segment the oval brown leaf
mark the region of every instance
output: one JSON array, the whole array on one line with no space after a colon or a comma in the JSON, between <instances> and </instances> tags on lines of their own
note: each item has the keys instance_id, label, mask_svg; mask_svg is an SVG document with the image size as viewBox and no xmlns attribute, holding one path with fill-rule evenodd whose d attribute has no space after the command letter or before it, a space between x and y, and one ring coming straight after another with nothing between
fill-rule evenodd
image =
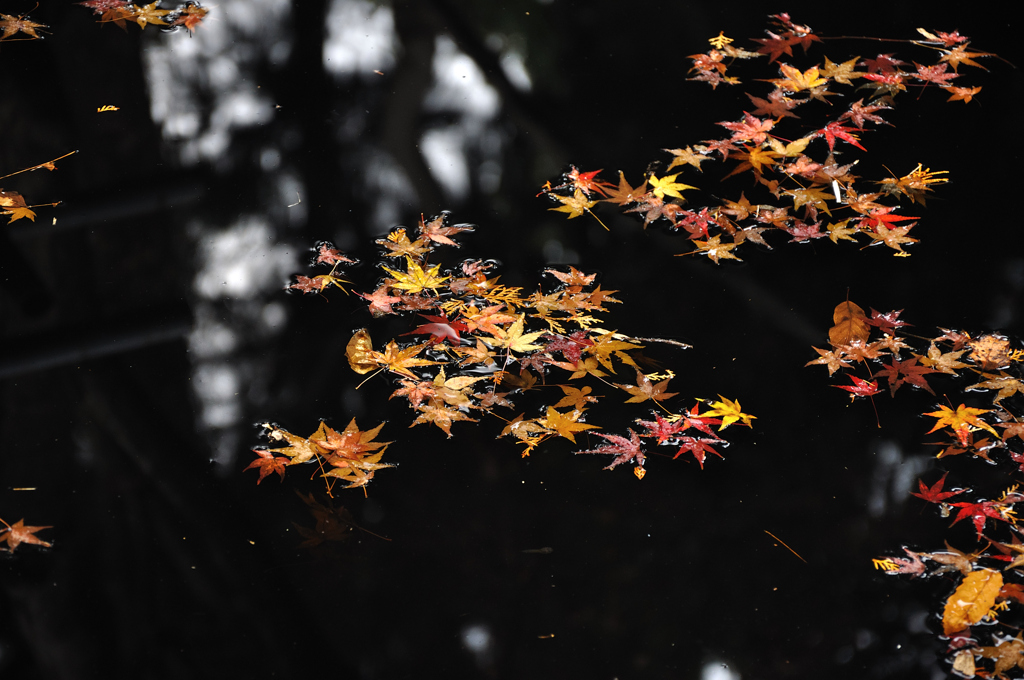
<instances>
[{"instance_id":1,"label":"oval brown leaf","mask_svg":"<svg viewBox=\"0 0 1024 680\"><path fill-rule=\"evenodd\" d=\"M834 325L829 332L830 343L834 346L841 346L850 344L854 339L866 343L870 333L870 329L865 312L857 305L847 300L836 306L833 316Z\"/></svg>"},{"instance_id":2,"label":"oval brown leaf","mask_svg":"<svg viewBox=\"0 0 1024 680\"><path fill-rule=\"evenodd\" d=\"M990 569L979 569L968 574L947 601L943 615L944 634L949 636L979 622L989 613L995 602L1003 583L1002 575L998 572Z\"/></svg>"}]
</instances>

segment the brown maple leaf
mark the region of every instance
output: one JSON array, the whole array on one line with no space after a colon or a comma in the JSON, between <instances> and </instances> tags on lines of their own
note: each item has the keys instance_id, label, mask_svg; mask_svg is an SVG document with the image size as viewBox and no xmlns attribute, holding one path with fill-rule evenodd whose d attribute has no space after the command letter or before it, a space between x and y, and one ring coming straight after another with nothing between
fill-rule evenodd
<instances>
[{"instance_id":1,"label":"brown maple leaf","mask_svg":"<svg viewBox=\"0 0 1024 680\"><path fill-rule=\"evenodd\" d=\"M432 423L444 431L449 438L452 436L450 428L454 421L460 421L479 422L475 419L471 418L460 410L450 407L441 400L435 399L418 409L420 414L410 426L411 427L424 423Z\"/></svg>"},{"instance_id":2,"label":"brown maple leaf","mask_svg":"<svg viewBox=\"0 0 1024 680\"><path fill-rule=\"evenodd\" d=\"M258 458L252 461L243 471L255 468L259 470L258 484L267 476L272 473L277 473L283 481L285 474L285 466L289 463L289 459L284 457L275 457L271 451L263 448L253 448L253 452L257 454Z\"/></svg>"},{"instance_id":3,"label":"brown maple leaf","mask_svg":"<svg viewBox=\"0 0 1024 680\"><path fill-rule=\"evenodd\" d=\"M25 526L22 519L11 525L4 523L8 528L0 530L0 542L6 541L8 545L8 551L13 552L22 543L39 545L45 547L50 547L51 543L42 540L34 535L37 532L46 529L52 528L52 526ZM1 518L0 522L4 522Z\"/></svg>"},{"instance_id":4,"label":"brown maple leaf","mask_svg":"<svg viewBox=\"0 0 1024 680\"><path fill-rule=\"evenodd\" d=\"M659 402L677 395L679 393L670 393L664 392L670 379L666 379L655 384L643 373L637 369L636 376L637 384L633 386L620 384L615 384L615 386L633 395L624 403L640 403L649 400L653 400Z\"/></svg>"},{"instance_id":5,"label":"brown maple leaf","mask_svg":"<svg viewBox=\"0 0 1024 680\"><path fill-rule=\"evenodd\" d=\"M360 293L355 293L360 297L364 298L370 302L368 309L374 317L378 317L389 314L397 313L392 309L392 305L403 302L403 298L394 296L389 294L389 288L386 284L382 284L374 291L368 294Z\"/></svg>"},{"instance_id":6,"label":"brown maple leaf","mask_svg":"<svg viewBox=\"0 0 1024 680\"><path fill-rule=\"evenodd\" d=\"M619 182L618 187L610 188L605 191L607 198L601 200L613 203L621 206L642 200L648 193L647 183L646 178L638 187L633 187L625 180L623 172L619 170ZM701 160L707 160L705 157Z\"/></svg>"},{"instance_id":7,"label":"brown maple leaf","mask_svg":"<svg viewBox=\"0 0 1024 680\"><path fill-rule=\"evenodd\" d=\"M48 28L46 25L33 22L25 19L26 14L17 17L0 13L0 30L2 30L2 35L0 35L0 41L6 40L15 34L21 32L31 37L26 39L39 39L42 37L37 34L36 29Z\"/></svg>"},{"instance_id":8,"label":"brown maple leaf","mask_svg":"<svg viewBox=\"0 0 1024 680\"><path fill-rule=\"evenodd\" d=\"M1003 399L1018 393L1024 394L1024 383L1019 379L1009 375L1004 371L1000 371L999 375L990 373L983 373L983 377L988 379L964 388L965 390L982 389L991 389L998 390L997 396L993 399L993 403L997 404Z\"/></svg>"},{"instance_id":9,"label":"brown maple leaf","mask_svg":"<svg viewBox=\"0 0 1024 680\"><path fill-rule=\"evenodd\" d=\"M801 118L791 110L806 101L801 99L791 99L785 96L785 92L777 89L771 92L767 100L746 93L748 97L756 107L751 113L756 116L763 115L778 119L785 117Z\"/></svg>"},{"instance_id":10,"label":"brown maple leaf","mask_svg":"<svg viewBox=\"0 0 1024 680\"><path fill-rule=\"evenodd\" d=\"M446 211L435 217L430 222L426 222L421 213L418 229L421 237L441 244L459 247L458 243L449 238L450 235L461 232L470 232L475 230L475 226L468 224L459 224L451 226L446 226L447 221L450 214Z\"/></svg>"}]
</instances>

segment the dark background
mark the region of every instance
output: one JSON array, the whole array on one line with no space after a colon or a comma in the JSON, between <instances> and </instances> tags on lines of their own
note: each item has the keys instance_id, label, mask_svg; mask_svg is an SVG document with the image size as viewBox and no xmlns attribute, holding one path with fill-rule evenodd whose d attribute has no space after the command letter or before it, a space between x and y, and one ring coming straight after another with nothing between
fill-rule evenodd
<instances>
[{"instance_id":1,"label":"dark background","mask_svg":"<svg viewBox=\"0 0 1024 680\"><path fill-rule=\"evenodd\" d=\"M869 402L849 403L819 367L801 368L825 341L833 307L846 297L881 311L900 309L925 337L937 326L1020 334L1024 272L1014 171L1020 157L1012 123L1021 104L1021 75L1012 65L989 59L990 74L961 67L984 92L966 107L934 91L902 94L890 128L864 135L869 161L903 175L919 163L952 173L923 212L911 258L824 242L741 248L742 263L678 257L683 239L606 210L607 233L588 216L568 222L534 194L571 164L637 180L660 150L712 138L749 103L741 92L685 81L688 59L720 31L739 40L762 36L767 14L784 10L822 34L914 38L917 26L972 35L974 48L1014 55L1008 18L882 4L785 6L648 2L483 2L427 0L391 4L224 0L194 35L101 25L74 3L44 1L29 17L50 27L45 40L0 43L0 175L79 149L54 172L38 171L2 180L33 203L63 202L0 230L0 423L0 517L55 527L41 534L53 547L24 546L0 559L0 676L15 678L291 677L325 671L340 677L653 678L943 677L934 611L948 584L903 582L872 572L870 558L908 546L939 550L943 537L969 546L972 531L954 532L906 492L933 460L919 413L940 402L920 391L877 398L881 430ZM312 243L328 238L367 263L352 271L358 291L373 289L376 237L445 208L479 227L450 262L469 256L501 259L503 283L534 288L545 265L573 262L619 294L608 324L634 335L672 337L695 346L686 352L656 352L679 376L671 386L686 396L739 398L754 428L730 428L725 461L651 460L643 482L553 441L523 460L495 420L455 424L451 440L435 428L406 429L410 416L379 377L357 391L343 352L352 330L371 323L364 305L339 293L299 298L280 291L291 273L304 273ZM297 494L322 488L298 471L258 486L246 466L264 420L307 435L322 417L340 430L354 416L365 429L383 419L395 469L382 471L369 490L338 495L358 524L390 541L354 529L346 541L301 551L295 525L313 524ZM483 114L435 74L452 45L477 65L497 104ZM393 15L394 59L379 44L346 72L324 62L323 47L370 33ZM908 44L838 41L795 63L805 68L826 53L835 61L887 51L923 60ZM421 147L433 132L466 164L468 183L452 190ZM503 74L500 54L520 53L532 86L524 90ZM958 458L949 465L964 486L988 472L1008 473ZM621 432L641 412L609 409ZM378 340L407 328L401 323L372 325ZM4 1L3 11L18 15L33 6ZM794 548L807 564L770 538L767 529Z\"/></svg>"}]
</instances>

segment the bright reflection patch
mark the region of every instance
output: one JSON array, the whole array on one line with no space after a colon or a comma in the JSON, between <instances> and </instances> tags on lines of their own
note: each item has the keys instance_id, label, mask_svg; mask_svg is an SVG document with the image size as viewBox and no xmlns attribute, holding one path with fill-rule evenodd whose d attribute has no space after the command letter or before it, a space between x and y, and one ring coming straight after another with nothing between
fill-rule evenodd
<instances>
[{"instance_id":1,"label":"bright reflection patch","mask_svg":"<svg viewBox=\"0 0 1024 680\"><path fill-rule=\"evenodd\" d=\"M705 664L701 671L701 680L740 680L740 674L731 669L728 664L721 661L713 661Z\"/></svg>"},{"instance_id":2,"label":"bright reflection patch","mask_svg":"<svg viewBox=\"0 0 1024 680\"><path fill-rule=\"evenodd\" d=\"M396 39L392 9L364 0L333 0L326 18L327 34L323 48L324 69L337 76L344 77L358 75L365 78L380 77L375 71L385 72L394 66Z\"/></svg>"}]
</instances>

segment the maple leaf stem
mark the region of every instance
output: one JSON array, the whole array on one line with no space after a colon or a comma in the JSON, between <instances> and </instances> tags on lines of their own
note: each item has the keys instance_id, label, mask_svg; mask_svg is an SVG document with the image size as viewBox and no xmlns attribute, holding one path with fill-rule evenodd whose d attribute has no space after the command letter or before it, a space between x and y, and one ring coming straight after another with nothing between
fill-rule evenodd
<instances>
[{"instance_id":1,"label":"maple leaf stem","mask_svg":"<svg viewBox=\"0 0 1024 680\"><path fill-rule=\"evenodd\" d=\"M352 527L353 526L364 532L381 539L386 541L391 542L392 539L382 536L362 527L358 525L353 523ZM364 494L365 492L365 486L364 488Z\"/></svg>"},{"instance_id":2,"label":"maple leaf stem","mask_svg":"<svg viewBox=\"0 0 1024 680\"><path fill-rule=\"evenodd\" d=\"M10 531L11 527L6 521L1 518L0 517L0 522L2 522Z\"/></svg>"},{"instance_id":3,"label":"maple leaf stem","mask_svg":"<svg viewBox=\"0 0 1024 680\"><path fill-rule=\"evenodd\" d=\"M881 429L880 419L878 414L877 407L873 399L873 395L868 395L873 407L876 417L876 425L878 429Z\"/></svg>"},{"instance_id":4,"label":"maple leaf stem","mask_svg":"<svg viewBox=\"0 0 1024 680\"><path fill-rule=\"evenodd\" d=\"M789 546L783 541L773 534L767 530L764 530L764 532L776 540L791 552L802 561L807 565L809 563L793 549Z\"/></svg>"},{"instance_id":5,"label":"maple leaf stem","mask_svg":"<svg viewBox=\"0 0 1024 680\"><path fill-rule=\"evenodd\" d=\"M5 175L0 176L0 180L19 174L35 170L56 162L71 155L78 153L78 149L46 162ZM37 206L29 206L33 208Z\"/></svg>"},{"instance_id":6,"label":"maple leaf stem","mask_svg":"<svg viewBox=\"0 0 1024 680\"><path fill-rule=\"evenodd\" d=\"M638 341L645 342L655 342L677 346L683 349L691 349L694 347L686 343L668 339L645 337L632 337L624 336L627 341L634 342Z\"/></svg>"},{"instance_id":7,"label":"maple leaf stem","mask_svg":"<svg viewBox=\"0 0 1024 680\"><path fill-rule=\"evenodd\" d=\"M819 39L824 40L865 40L881 42L895 42L915 44L921 44L920 41L908 39L885 38L865 36L822 36L818 35Z\"/></svg>"},{"instance_id":8,"label":"maple leaf stem","mask_svg":"<svg viewBox=\"0 0 1024 680\"><path fill-rule=\"evenodd\" d=\"M354 389L358 389L371 379L384 370L383 366L376 371L371 374L357 385Z\"/></svg>"},{"instance_id":9,"label":"maple leaf stem","mask_svg":"<svg viewBox=\"0 0 1024 680\"><path fill-rule=\"evenodd\" d=\"M668 415L673 415L673 412L671 411L666 407L659 401L655 400L655 404L660 408Z\"/></svg>"},{"instance_id":10,"label":"maple leaf stem","mask_svg":"<svg viewBox=\"0 0 1024 680\"><path fill-rule=\"evenodd\" d=\"M602 227L606 229L606 231L610 231L610 230L599 217L588 208L588 209L585 210L595 218Z\"/></svg>"},{"instance_id":11,"label":"maple leaf stem","mask_svg":"<svg viewBox=\"0 0 1024 680\"><path fill-rule=\"evenodd\" d=\"M334 497L332 493L333 486L332 484L333 480L328 479L326 484L327 488L327 496L333 499ZM322 458L319 456L315 456L320 470L321 476L326 476L326 471L324 470ZM315 475L315 473L309 478L312 479ZM365 493L365 486L364 491Z\"/></svg>"}]
</instances>

